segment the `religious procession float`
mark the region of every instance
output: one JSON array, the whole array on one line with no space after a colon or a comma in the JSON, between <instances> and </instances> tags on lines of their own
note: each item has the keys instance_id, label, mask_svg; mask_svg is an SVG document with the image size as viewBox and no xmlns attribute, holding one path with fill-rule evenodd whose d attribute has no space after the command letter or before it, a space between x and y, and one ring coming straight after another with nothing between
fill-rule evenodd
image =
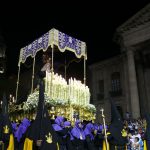
<instances>
[{"instance_id":1,"label":"religious procession float","mask_svg":"<svg viewBox=\"0 0 150 150\"><path fill-rule=\"evenodd\" d=\"M25 117L32 119L35 117L36 110L38 102L39 91L33 88L35 68L35 57L38 51L46 52L49 47L51 48L51 68L50 73L46 71L46 75L44 79L45 83L45 102L47 106L50 115L54 120L54 117L60 115L65 117L73 122L74 120L78 118L82 120L95 120L96 109L94 105L90 104L90 90L86 83L86 64L87 56L86 47L86 43L79 40L59 31L55 29L51 29L51 30L30 44L24 47L20 51L18 66L18 76L16 92L16 99L17 101L20 76L20 71L21 63L25 63L28 57L33 57L32 80L31 93L28 97L26 102L18 105L14 104L10 106L11 120L21 120ZM55 46L57 46L57 49L61 52L69 51L74 53L76 57L80 59L83 58L84 60L84 76L83 81L78 80L74 77L70 77L68 80L61 75L54 71L54 58Z\"/></svg>"}]
</instances>

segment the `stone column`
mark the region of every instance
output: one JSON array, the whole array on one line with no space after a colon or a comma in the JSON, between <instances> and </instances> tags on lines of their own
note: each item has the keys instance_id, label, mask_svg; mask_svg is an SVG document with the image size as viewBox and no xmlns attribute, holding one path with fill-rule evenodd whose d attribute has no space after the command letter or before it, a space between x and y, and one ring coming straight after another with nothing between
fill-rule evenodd
<instances>
[{"instance_id":1,"label":"stone column","mask_svg":"<svg viewBox=\"0 0 150 150\"><path fill-rule=\"evenodd\" d=\"M123 110L125 110L125 112L130 112L131 108L131 105L129 91L129 83L128 70L127 59L124 55L123 59L123 63L124 67L123 66L124 70L123 68L124 73L123 76L124 76L123 81L124 79L123 84L123 95L125 95L125 102L122 103L127 107Z\"/></svg>"},{"instance_id":2,"label":"stone column","mask_svg":"<svg viewBox=\"0 0 150 150\"><path fill-rule=\"evenodd\" d=\"M135 58L137 61L137 66L136 64L137 68L136 66L137 70L136 69L137 73L137 78L139 93L139 97L140 101L139 101L141 112L140 110L141 114L141 117L143 117L148 111L150 107L148 107L149 102L147 97L146 88L146 84L148 80L145 80L144 67L143 62L143 58L142 58L143 56L139 53L137 53L135 57Z\"/></svg>"},{"instance_id":3,"label":"stone column","mask_svg":"<svg viewBox=\"0 0 150 150\"><path fill-rule=\"evenodd\" d=\"M136 119L139 117L140 117L140 112L139 101L139 97L137 84L137 80L135 67L134 56L134 52L132 48L128 48L127 51L128 67L129 83L130 92L131 108L132 113L131 111L131 113L133 118Z\"/></svg>"}]
</instances>

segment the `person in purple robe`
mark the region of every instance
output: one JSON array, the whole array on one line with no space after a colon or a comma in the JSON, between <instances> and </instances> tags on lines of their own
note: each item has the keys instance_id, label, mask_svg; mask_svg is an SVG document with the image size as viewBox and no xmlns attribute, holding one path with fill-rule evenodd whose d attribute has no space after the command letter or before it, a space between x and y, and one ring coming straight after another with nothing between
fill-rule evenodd
<instances>
[{"instance_id":1,"label":"person in purple robe","mask_svg":"<svg viewBox=\"0 0 150 150\"><path fill-rule=\"evenodd\" d=\"M64 127L64 117L60 116L57 116L56 120L55 118L55 124L52 125L55 131L59 131L63 129Z\"/></svg>"},{"instance_id":2,"label":"person in purple robe","mask_svg":"<svg viewBox=\"0 0 150 150\"><path fill-rule=\"evenodd\" d=\"M17 124L14 122L11 123L12 127L13 134L15 134L15 133L17 129Z\"/></svg>"},{"instance_id":3,"label":"person in purple robe","mask_svg":"<svg viewBox=\"0 0 150 150\"><path fill-rule=\"evenodd\" d=\"M84 150L85 148L84 143L85 145L85 135L83 130L83 126L81 120L77 120L75 123L75 125L73 129L72 128L71 133L74 139L72 140L73 146L75 150Z\"/></svg>"},{"instance_id":4,"label":"person in purple robe","mask_svg":"<svg viewBox=\"0 0 150 150\"><path fill-rule=\"evenodd\" d=\"M96 131L93 124L92 123L88 123L85 128L84 131L85 136L86 140L86 149L89 150L95 150L94 139L94 131Z\"/></svg>"},{"instance_id":5,"label":"person in purple robe","mask_svg":"<svg viewBox=\"0 0 150 150\"><path fill-rule=\"evenodd\" d=\"M16 132L15 133L15 137L16 137L18 142L20 142L20 138L21 139L23 134L25 133L27 129L30 125L30 121L26 118L24 118L18 128Z\"/></svg>"},{"instance_id":6,"label":"person in purple robe","mask_svg":"<svg viewBox=\"0 0 150 150\"><path fill-rule=\"evenodd\" d=\"M18 145L18 150L24 149L23 148L24 143L26 132L27 130L30 125L30 121L26 118L24 118L18 128L16 132L15 133L15 138L17 139Z\"/></svg>"},{"instance_id":7,"label":"person in purple robe","mask_svg":"<svg viewBox=\"0 0 150 150\"><path fill-rule=\"evenodd\" d=\"M69 128L70 129L67 134L63 137L64 139L65 142L66 140L66 146L67 150L74 150L73 143L72 142L74 139L71 133L72 128L71 123L70 121L66 121L65 120L64 125L65 128Z\"/></svg>"},{"instance_id":8,"label":"person in purple robe","mask_svg":"<svg viewBox=\"0 0 150 150\"><path fill-rule=\"evenodd\" d=\"M70 127L66 127L64 126L64 122L65 118L61 116L57 116L57 118L55 120L55 124L52 125L52 126L56 133L57 134L59 146L60 150L66 150L67 149L66 146L66 140L65 142L64 135L65 137L70 129Z\"/></svg>"}]
</instances>

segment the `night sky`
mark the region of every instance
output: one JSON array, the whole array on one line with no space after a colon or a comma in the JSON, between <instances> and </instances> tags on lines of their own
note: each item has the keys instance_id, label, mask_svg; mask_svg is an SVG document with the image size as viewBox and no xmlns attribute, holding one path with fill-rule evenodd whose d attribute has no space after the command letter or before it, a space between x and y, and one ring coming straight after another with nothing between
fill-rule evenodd
<instances>
[{"instance_id":1,"label":"night sky","mask_svg":"<svg viewBox=\"0 0 150 150\"><path fill-rule=\"evenodd\" d=\"M8 68L7 73L12 74L17 72L17 66L20 49L28 44L48 31L52 28L55 28L63 32L83 41L87 42L88 58L88 65L93 63L115 55L119 54L120 50L118 46L113 42L113 36L117 27L124 23L127 19L133 15L147 4L148 4L149 0L122 0L102 1L98 1L83 2L74 0L69 2L68 3L64 1L60 3L59 1L51 3L46 3L42 0L41 3L37 2L33 4L29 3L24 4L23 2L16 4L12 3L12 4L1 5L0 22L0 30L5 40L7 47L6 56L7 54L7 66Z\"/></svg>"}]
</instances>

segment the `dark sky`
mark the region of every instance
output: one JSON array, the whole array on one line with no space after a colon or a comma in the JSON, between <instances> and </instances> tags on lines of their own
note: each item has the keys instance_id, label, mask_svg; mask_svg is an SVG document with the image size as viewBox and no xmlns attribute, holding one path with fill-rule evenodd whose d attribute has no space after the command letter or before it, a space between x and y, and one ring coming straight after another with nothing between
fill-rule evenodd
<instances>
[{"instance_id":1,"label":"dark sky","mask_svg":"<svg viewBox=\"0 0 150 150\"><path fill-rule=\"evenodd\" d=\"M109 1L105 0L100 0L85 2L73 0L69 2L64 2L59 1L51 2L47 3L43 1L40 2L24 4L23 2L15 4L13 3L11 4L1 5L0 22L0 29L5 40L7 47L7 56L8 74L16 73L19 54L20 48L25 46L48 31L52 28L55 28L87 43L88 57L88 64L113 56L119 53L119 49L112 40L115 32L116 28L126 21L127 19L133 15L147 4L148 4L149 0L115 0Z\"/></svg>"}]
</instances>

